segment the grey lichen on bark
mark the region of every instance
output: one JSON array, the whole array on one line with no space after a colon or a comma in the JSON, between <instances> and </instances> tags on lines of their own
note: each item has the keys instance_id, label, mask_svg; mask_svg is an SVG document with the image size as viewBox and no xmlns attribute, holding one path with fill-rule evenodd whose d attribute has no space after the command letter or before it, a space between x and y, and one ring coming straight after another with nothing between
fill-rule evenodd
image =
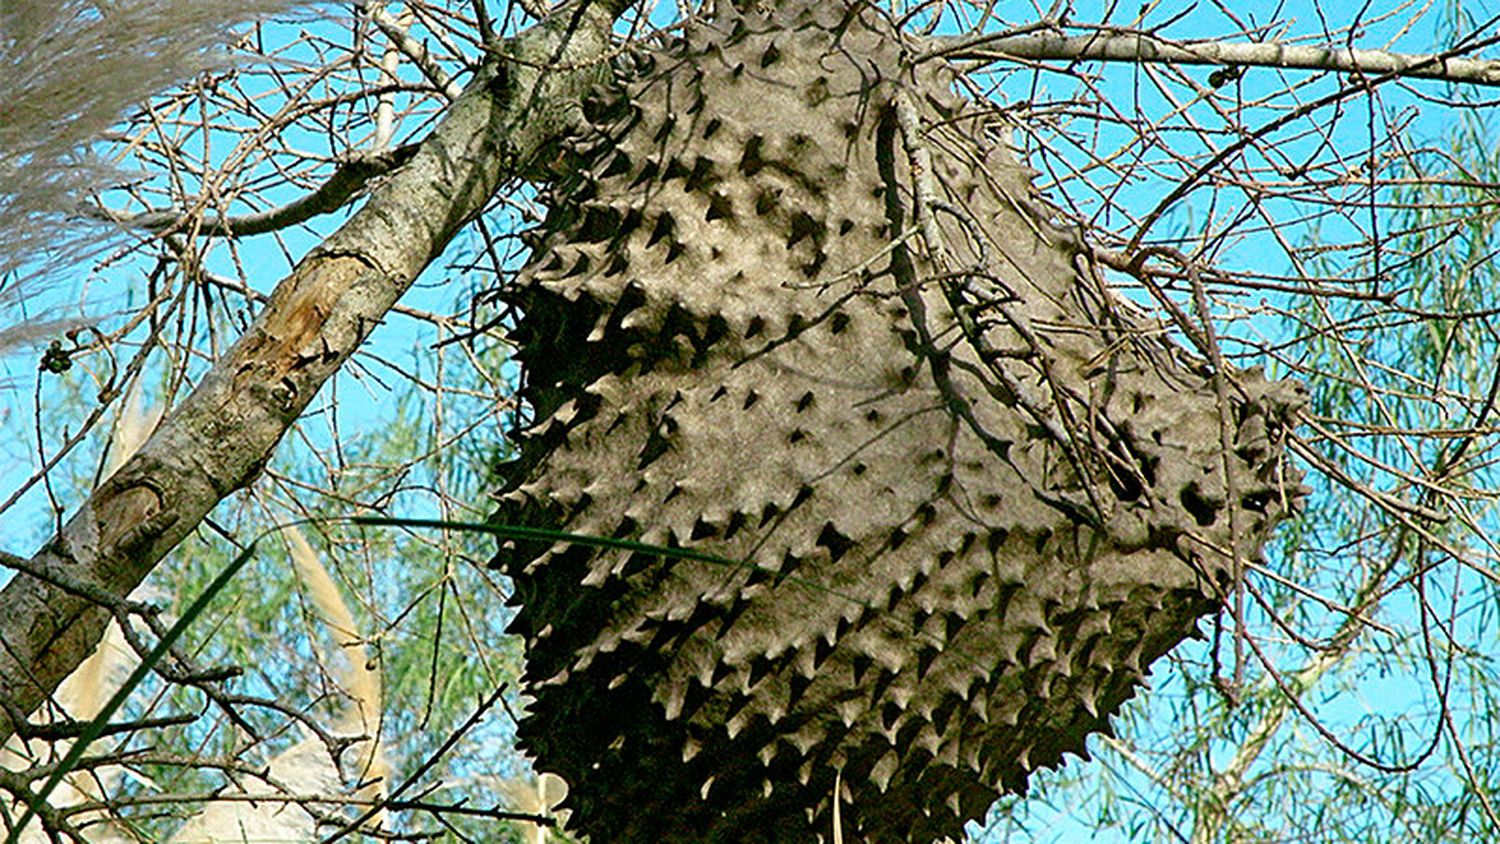
<instances>
[{"instance_id":1,"label":"grey lichen on bark","mask_svg":"<svg viewBox=\"0 0 1500 844\"><path fill-rule=\"evenodd\" d=\"M640 60L641 70L567 153L578 174L557 184L530 263L505 293L526 313L516 332L527 374L523 394L534 412L496 514L497 520L707 551L736 565L538 542L511 544L496 561L514 579L532 703L518 733L541 767L568 779L575 826L598 841L807 841L827 833L837 780L847 833L871 841L930 841L961 834L1003 792L1024 790L1030 772L1078 752L1141 683L1150 665L1217 609L1301 492L1280 444L1301 400L1297 386L1213 366L1164 341L1164 327L1112 294L1075 235L1052 226L993 113L953 95L952 75L936 63L912 66L902 40L878 14L841 3L781 2L771 14L726 12Z\"/></svg>"}]
</instances>

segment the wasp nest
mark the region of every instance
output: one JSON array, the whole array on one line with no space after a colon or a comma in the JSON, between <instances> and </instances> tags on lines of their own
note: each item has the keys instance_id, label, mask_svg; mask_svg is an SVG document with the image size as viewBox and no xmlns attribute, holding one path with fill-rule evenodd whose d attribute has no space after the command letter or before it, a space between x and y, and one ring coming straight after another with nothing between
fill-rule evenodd
<instances>
[{"instance_id":1,"label":"wasp nest","mask_svg":"<svg viewBox=\"0 0 1500 844\"><path fill-rule=\"evenodd\" d=\"M567 152L576 171L553 189L531 261L505 293L525 312L516 332L535 421L524 429L496 520L703 552L719 562L568 543L515 542L496 561L515 581L532 703L518 731L541 768L566 778L576 826L597 841L812 841L828 833L837 779L845 835L851 840L926 842L960 834L1003 792L1024 790L1029 772L1083 750L1159 658L1216 609L1289 504L1280 437L1298 394L1253 372L1229 372L1220 396L1210 366L1161 341L1162 328L1107 293L1074 237L1048 223L995 115L957 97L941 66L903 66L901 40L877 14L825 3L783 3L772 13L727 13L640 60L637 73L593 113L597 131Z\"/></svg>"}]
</instances>

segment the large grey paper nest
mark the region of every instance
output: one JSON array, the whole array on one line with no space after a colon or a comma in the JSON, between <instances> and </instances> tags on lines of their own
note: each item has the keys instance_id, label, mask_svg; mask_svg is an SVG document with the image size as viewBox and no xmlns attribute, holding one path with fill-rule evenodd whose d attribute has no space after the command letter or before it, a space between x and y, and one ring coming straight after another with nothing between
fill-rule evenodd
<instances>
[{"instance_id":1,"label":"large grey paper nest","mask_svg":"<svg viewBox=\"0 0 1500 844\"><path fill-rule=\"evenodd\" d=\"M518 331L534 422L525 429L496 520L704 551L733 565L560 543L514 542L497 560L515 582L532 702L519 730L525 748L570 783L575 826L597 842L809 841L828 834L837 772L847 840L925 842L962 833L1002 792L1024 790L1029 772L1083 750L1158 659L1224 603L1239 561L1254 560L1296 486L1279 441L1299 394L1250 372L1228 372L1227 404L1217 398L1210 366L1170 346L1160 326L1111 296L1071 235L1049 224L994 115L955 96L942 67L902 68L900 42L883 18L830 1L697 25L653 55L561 162L579 171L556 187L531 260L505 294L525 312ZM926 127L943 249L912 233L915 182L891 103L900 89Z\"/></svg>"}]
</instances>

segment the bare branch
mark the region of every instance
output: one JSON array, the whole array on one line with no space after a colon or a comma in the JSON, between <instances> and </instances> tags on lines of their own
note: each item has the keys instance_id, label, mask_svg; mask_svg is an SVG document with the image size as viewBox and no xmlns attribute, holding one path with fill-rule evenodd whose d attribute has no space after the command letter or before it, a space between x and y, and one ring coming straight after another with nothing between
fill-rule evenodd
<instances>
[{"instance_id":1,"label":"bare branch","mask_svg":"<svg viewBox=\"0 0 1500 844\"><path fill-rule=\"evenodd\" d=\"M1294 69L1422 78L1487 86L1500 86L1500 61L1431 54L1407 54L1378 50L1249 42L1175 41L1144 32L1120 30L1068 36L1053 32L999 33L933 39L921 59L993 61L1012 59L1036 61L1090 61Z\"/></svg>"},{"instance_id":2,"label":"bare branch","mask_svg":"<svg viewBox=\"0 0 1500 844\"><path fill-rule=\"evenodd\" d=\"M310 194L281 206L261 212L227 217L214 216L197 223L192 212L152 211L135 214L123 214L103 208L92 207L84 210L88 215L128 227L157 232L169 231L211 236L247 236L279 230L302 223L311 218L338 210L373 179L407 163L418 151L418 145L408 145L392 150L360 153L341 164L323 185Z\"/></svg>"},{"instance_id":3,"label":"bare branch","mask_svg":"<svg viewBox=\"0 0 1500 844\"><path fill-rule=\"evenodd\" d=\"M461 95L462 89L433 59L424 45L411 36L398 20L383 8L376 6L369 9L370 18L403 54L407 56L433 85L438 88L449 101L454 101Z\"/></svg>"}]
</instances>

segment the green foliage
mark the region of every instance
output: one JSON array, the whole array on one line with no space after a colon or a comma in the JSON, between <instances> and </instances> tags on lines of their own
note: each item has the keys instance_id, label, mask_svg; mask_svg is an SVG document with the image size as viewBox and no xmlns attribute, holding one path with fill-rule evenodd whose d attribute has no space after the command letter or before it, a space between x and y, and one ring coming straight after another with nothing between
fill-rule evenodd
<instances>
[{"instance_id":1,"label":"green foliage","mask_svg":"<svg viewBox=\"0 0 1500 844\"><path fill-rule=\"evenodd\" d=\"M1494 647L1500 592L1487 572L1496 520L1487 490L1495 489L1497 336L1492 315L1500 280L1493 185L1500 180L1500 156L1493 155L1493 132L1472 113L1439 148L1392 165L1379 248L1341 259L1327 252L1308 267L1310 276L1350 280L1350 291L1383 295L1300 297L1287 303L1276 345L1298 351L1271 363L1307 381L1313 399L1303 441L1333 469L1363 481L1357 488L1314 470L1308 515L1284 527L1266 567L1280 576L1251 575L1259 601L1250 601L1246 625L1313 720L1289 705L1283 689L1252 654L1238 701L1214 680L1232 671L1234 620L1226 613L1210 644L1176 651L1152 692L1126 707L1115 739L1094 742L1099 765L1066 768L1040 779L1032 795L997 812L983 840L1069 840L1046 820L1053 811L1096 828L1096 840L1227 842L1408 840L1439 843L1490 840L1498 833L1484 806L1500 774L1493 715L1499 674ZM1371 499L1373 495L1405 500L1450 515L1440 523ZM1396 771L1365 765L1329 742L1328 735ZM1377 628L1354 623L1336 607L1360 607Z\"/></svg>"}]
</instances>

